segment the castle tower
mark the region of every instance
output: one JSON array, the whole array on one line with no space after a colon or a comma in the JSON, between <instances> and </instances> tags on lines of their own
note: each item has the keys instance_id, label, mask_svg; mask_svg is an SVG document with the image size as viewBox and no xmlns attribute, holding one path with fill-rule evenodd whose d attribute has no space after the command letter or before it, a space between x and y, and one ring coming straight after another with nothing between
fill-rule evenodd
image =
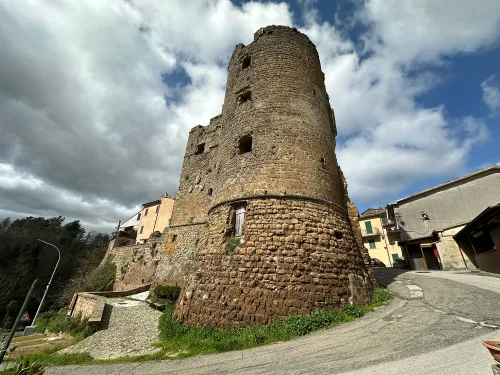
<instances>
[{"instance_id":1,"label":"castle tower","mask_svg":"<svg viewBox=\"0 0 500 375\"><path fill-rule=\"evenodd\" d=\"M211 193L204 200L207 236L197 255L198 267L187 283L176 310L177 315L189 323L223 327L238 327L269 322L290 315L307 313L317 309L340 305L347 302L364 303L371 298L372 286L349 220L344 189L335 154L336 127L325 87L318 54L313 43L294 28L271 26L258 30L251 45L237 45L229 63L226 93L221 116L217 118L217 136L207 165L212 165L205 189ZM206 147L204 142L198 146L191 136L187 154ZM196 165L193 158L184 165Z\"/></svg>"}]
</instances>

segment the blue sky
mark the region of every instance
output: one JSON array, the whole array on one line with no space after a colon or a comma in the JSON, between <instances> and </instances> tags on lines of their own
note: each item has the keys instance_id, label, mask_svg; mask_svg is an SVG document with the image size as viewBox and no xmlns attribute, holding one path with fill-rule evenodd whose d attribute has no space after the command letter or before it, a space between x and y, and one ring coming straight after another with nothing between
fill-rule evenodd
<instances>
[{"instance_id":1,"label":"blue sky","mask_svg":"<svg viewBox=\"0 0 500 375\"><path fill-rule=\"evenodd\" d=\"M0 3L0 114L0 217L43 216L62 215L69 219L80 219L87 228L109 231L119 219L126 219L139 210L140 204L158 198L163 192L176 193L189 129L199 124L204 125L221 111L229 59L236 43L251 43L255 30L271 24L294 26L309 36L317 47L325 76L325 84L338 121L337 156L348 182L350 196L361 211L372 206L383 206L390 201L499 162L498 141L500 137L500 2L496 0L455 0L451 8L449 0L366 0L325 1L303 0L280 1L176 0L121 0L74 2L67 0L49 2L20 0Z\"/></svg>"}]
</instances>

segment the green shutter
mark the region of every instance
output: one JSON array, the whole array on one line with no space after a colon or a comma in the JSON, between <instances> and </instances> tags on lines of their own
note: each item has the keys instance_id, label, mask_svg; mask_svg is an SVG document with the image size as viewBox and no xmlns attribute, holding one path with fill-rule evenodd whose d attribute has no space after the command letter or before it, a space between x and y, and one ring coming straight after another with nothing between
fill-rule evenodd
<instances>
[{"instance_id":1,"label":"green shutter","mask_svg":"<svg viewBox=\"0 0 500 375\"><path fill-rule=\"evenodd\" d=\"M366 221L365 224L367 234L372 234L373 232L372 228L371 221Z\"/></svg>"},{"instance_id":2,"label":"green shutter","mask_svg":"<svg viewBox=\"0 0 500 375\"><path fill-rule=\"evenodd\" d=\"M389 240L389 244L391 245L395 245L395 241L393 240Z\"/></svg>"},{"instance_id":3,"label":"green shutter","mask_svg":"<svg viewBox=\"0 0 500 375\"><path fill-rule=\"evenodd\" d=\"M369 240L369 245L370 249L375 249L376 247L375 241L373 240Z\"/></svg>"},{"instance_id":4,"label":"green shutter","mask_svg":"<svg viewBox=\"0 0 500 375\"><path fill-rule=\"evenodd\" d=\"M397 263L399 258L399 255L396 253L392 253L394 254L390 254L392 255L392 259L393 263Z\"/></svg>"}]
</instances>

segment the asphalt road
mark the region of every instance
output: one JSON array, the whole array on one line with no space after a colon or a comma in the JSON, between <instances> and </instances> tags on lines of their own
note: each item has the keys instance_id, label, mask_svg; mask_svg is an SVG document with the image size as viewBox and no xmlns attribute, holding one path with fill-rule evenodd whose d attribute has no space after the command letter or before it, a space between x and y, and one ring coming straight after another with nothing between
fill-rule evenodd
<instances>
[{"instance_id":1,"label":"asphalt road","mask_svg":"<svg viewBox=\"0 0 500 375\"><path fill-rule=\"evenodd\" d=\"M382 284L386 284L395 293L395 298L387 305L353 322L310 334L292 341L273 344L249 350L194 357L180 360L153 361L129 364L56 367L47 370L45 375L71 374L75 375L86 374L118 375L133 374L298 374L426 374L490 374L492 361L488 351L480 345L483 339L500 339L500 295L496 292L500 279L484 276L475 276L475 287L468 284L471 279L468 274L453 274L453 280L426 274L388 269L377 269L376 274Z\"/></svg>"}]
</instances>

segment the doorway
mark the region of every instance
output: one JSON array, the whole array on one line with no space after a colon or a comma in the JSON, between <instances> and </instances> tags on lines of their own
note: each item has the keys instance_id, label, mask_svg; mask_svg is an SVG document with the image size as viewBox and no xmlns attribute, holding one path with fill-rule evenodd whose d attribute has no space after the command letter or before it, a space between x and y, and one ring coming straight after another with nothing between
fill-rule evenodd
<instances>
[{"instance_id":1,"label":"doorway","mask_svg":"<svg viewBox=\"0 0 500 375\"><path fill-rule=\"evenodd\" d=\"M421 246L422 253L424 257L427 267L428 270L441 270L440 262L435 253L436 253L436 248L433 246Z\"/></svg>"}]
</instances>

